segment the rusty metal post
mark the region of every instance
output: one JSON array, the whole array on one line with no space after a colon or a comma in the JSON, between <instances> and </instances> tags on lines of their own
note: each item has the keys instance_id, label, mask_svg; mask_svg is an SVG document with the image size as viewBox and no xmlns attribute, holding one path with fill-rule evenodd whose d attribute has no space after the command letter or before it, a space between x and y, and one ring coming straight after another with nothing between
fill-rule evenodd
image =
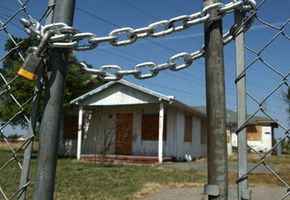
<instances>
[{"instance_id":1,"label":"rusty metal post","mask_svg":"<svg viewBox=\"0 0 290 200\"><path fill-rule=\"evenodd\" d=\"M210 12L212 20L207 21L204 26L205 36L204 35L205 43L205 54L206 76L207 122L207 128L208 140L207 144L208 152L208 183L205 187L205 192L210 200L216 199L221 200L228 200L228 181L227 152L226 127L225 89L224 70L223 34L222 31L222 19L218 17L217 9L211 9ZM203 0L203 7L205 7L215 3L219 3L221 0Z\"/></svg>"}]
</instances>

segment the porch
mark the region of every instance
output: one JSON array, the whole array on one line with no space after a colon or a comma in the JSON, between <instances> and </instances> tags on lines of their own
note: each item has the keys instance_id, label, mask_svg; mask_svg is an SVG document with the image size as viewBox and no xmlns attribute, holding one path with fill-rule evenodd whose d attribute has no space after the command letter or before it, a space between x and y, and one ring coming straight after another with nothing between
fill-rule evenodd
<instances>
[{"instance_id":1,"label":"porch","mask_svg":"<svg viewBox=\"0 0 290 200\"><path fill-rule=\"evenodd\" d=\"M103 161L106 163L123 164L129 163L140 164L154 164L159 162L159 160L157 156L144 156L124 155L106 155L106 156L105 160L100 154L83 154L82 156L81 154L80 160L91 162L99 163ZM163 157L163 162L172 162L176 160L172 157Z\"/></svg>"}]
</instances>

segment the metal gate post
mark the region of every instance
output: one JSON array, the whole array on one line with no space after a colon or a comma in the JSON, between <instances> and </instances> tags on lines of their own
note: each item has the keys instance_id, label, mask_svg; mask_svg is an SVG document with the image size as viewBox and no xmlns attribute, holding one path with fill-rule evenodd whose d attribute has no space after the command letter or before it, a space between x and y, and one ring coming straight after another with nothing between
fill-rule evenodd
<instances>
[{"instance_id":1,"label":"metal gate post","mask_svg":"<svg viewBox=\"0 0 290 200\"><path fill-rule=\"evenodd\" d=\"M244 51L244 38L243 27L241 26L244 17L244 13L236 10L235 17L235 22L240 29L238 30L238 34L235 39L236 51L236 84L237 106L237 125L238 131L246 120L247 111L246 108L246 76L244 70L245 70ZM247 141L246 128L244 128L238 132L238 147L238 178L244 176L247 172ZM238 199L242 200L250 199L250 193L248 190L248 178L246 177L238 181Z\"/></svg>"},{"instance_id":2,"label":"metal gate post","mask_svg":"<svg viewBox=\"0 0 290 200\"><path fill-rule=\"evenodd\" d=\"M33 148L33 143L35 135L35 131L37 120L37 113L39 108L39 104L41 99L42 89L42 78L44 70L42 65L38 71L38 73L36 82L36 86L34 90L35 95L32 101L32 106L31 110L30 123L28 128L28 132L27 136L32 139L31 140L28 145L24 152L23 160L21 177L20 182L20 189L22 189L18 196L18 200L25 200L26 198L26 194L27 188L29 181L29 175L30 169L31 159ZM46 24L50 24L52 21L51 19L53 15L53 10L49 13L47 17ZM48 0L48 7L52 6L54 4L54 0Z\"/></svg>"},{"instance_id":3,"label":"metal gate post","mask_svg":"<svg viewBox=\"0 0 290 200\"><path fill-rule=\"evenodd\" d=\"M59 136L62 107L66 74L67 58L69 51L68 49L55 49L50 51L50 62L47 73L48 79L46 83L45 94L45 108L40 129L40 139L37 160L37 164L35 181L33 195L34 200L53 200L57 156L57 152L59 143ZM53 18L53 22L63 22L69 25L72 25L75 4L75 0L56 0L55 10Z\"/></svg>"},{"instance_id":4,"label":"metal gate post","mask_svg":"<svg viewBox=\"0 0 290 200\"><path fill-rule=\"evenodd\" d=\"M208 140L207 144L208 152L208 185L205 186L205 192L210 200L216 199L221 200L228 200L228 183L227 150L226 127L225 89L224 70L223 34L222 31L222 19L218 17L217 9L211 9L210 12L212 19L206 22L204 26L205 36L205 54L206 76L206 91L207 113L207 128ZM215 3L220 3L220 0L203 0L203 7L211 5Z\"/></svg>"}]
</instances>

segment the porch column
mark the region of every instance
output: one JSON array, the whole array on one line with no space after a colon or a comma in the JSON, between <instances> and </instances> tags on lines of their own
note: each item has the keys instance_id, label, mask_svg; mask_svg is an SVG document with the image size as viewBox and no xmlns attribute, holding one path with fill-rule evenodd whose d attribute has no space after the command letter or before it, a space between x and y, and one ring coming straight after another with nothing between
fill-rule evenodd
<instances>
[{"instance_id":1,"label":"porch column","mask_svg":"<svg viewBox=\"0 0 290 200\"><path fill-rule=\"evenodd\" d=\"M163 138L164 122L164 105L161 101L160 105L159 114L159 130L158 147L158 157L159 163L162 163L163 161Z\"/></svg>"},{"instance_id":2,"label":"porch column","mask_svg":"<svg viewBox=\"0 0 290 200\"><path fill-rule=\"evenodd\" d=\"M78 133L77 148L77 160L80 160L81 155L81 151L82 137L82 132L83 116L83 107L81 106L80 105L79 110L78 126Z\"/></svg>"}]
</instances>

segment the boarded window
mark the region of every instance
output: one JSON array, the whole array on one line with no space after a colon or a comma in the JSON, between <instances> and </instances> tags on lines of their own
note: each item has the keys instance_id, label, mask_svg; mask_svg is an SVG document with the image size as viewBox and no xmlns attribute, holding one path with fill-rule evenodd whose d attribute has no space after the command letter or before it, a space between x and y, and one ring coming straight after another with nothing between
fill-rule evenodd
<instances>
[{"instance_id":1,"label":"boarded window","mask_svg":"<svg viewBox=\"0 0 290 200\"><path fill-rule=\"evenodd\" d=\"M230 134L231 134L229 130L226 131L227 135L227 142L229 145L230 141Z\"/></svg>"},{"instance_id":2,"label":"boarded window","mask_svg":"<svg viewBox=\"0 0 290 200\"><path fill-rule=\"evenodd\" d=\"M64 128L63 139L77 139L78 131L78 117L76 116L65 116L64 119Z\"/></svg>"},{"instance_id":3,"label":"boarded window","mask_svg":"<svg viewBox=\"0 0 290 200\"><path fill-rule=\"evenodd\" d=\"M201 138L200 136L201 140L201 144L206 144L207 142L207 124L205 119L202 119L201 122L201 129L200 134L201 132Z\"/></svg>"},{"instance_id":4,"label":"boarded window","mask_svg":"<svg viewBox=\"0 0 290 200\"><path fill-rule=\"evenodd\" d=\"M184 142L192 142L192 116L185 115L187 116L185 116L184 127Z\"/></svg>"},{"instance_id":5,"label":"boarded window","mask_svg":"<svg viewBox=\"0 0 290 200\"><path fill-rule=\"evenodd\" d=\"M261 140L261 126L257 125L247 125L247 140L252 141L257 141Z\"/></svg>"},{"instance_id":6,"label":"boarded window","mask_svg":"<svg viewBox=\"0 0 290 200\"><path fill-rule=\"evenodd\" d=\"M159 114L143 114L142 117L142 140L158 140L159 132ZM167 127L166 118L167 118L165 114L164 116L164 123L163 136L163 140L166 140L166 125Z\"/></svg>"}]
</instances>

